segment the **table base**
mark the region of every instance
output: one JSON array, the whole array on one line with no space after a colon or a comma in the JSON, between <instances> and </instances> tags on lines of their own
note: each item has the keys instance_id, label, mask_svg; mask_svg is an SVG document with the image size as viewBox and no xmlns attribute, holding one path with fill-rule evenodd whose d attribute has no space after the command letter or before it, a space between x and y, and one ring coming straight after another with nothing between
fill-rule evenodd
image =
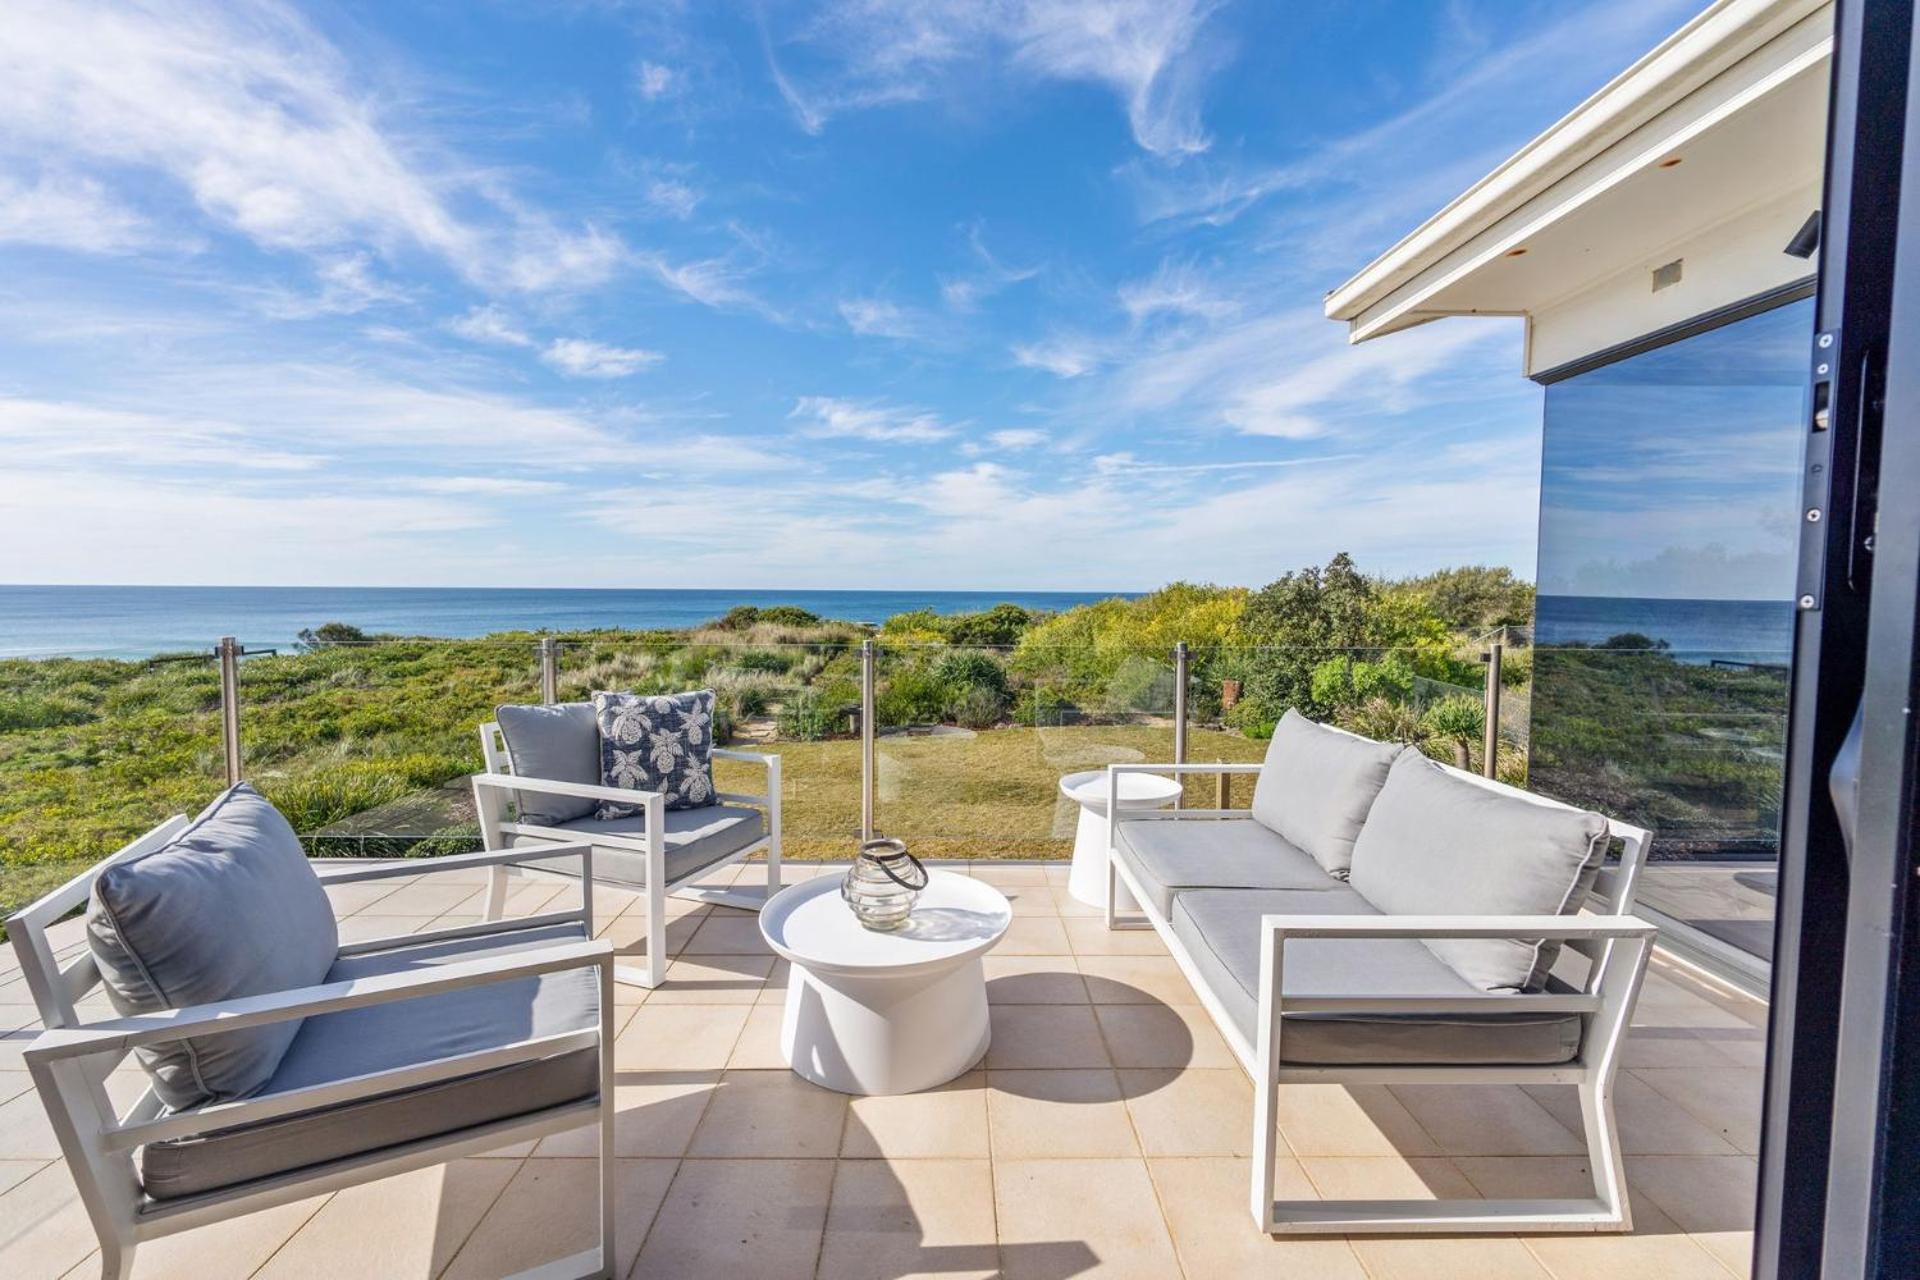
<instances>
[{"instance_id":1,"label":"table base","mask_svg":"<svg viewBox=\"0 0 1920 1280\"><path fill-rule=\"evenodd\" d=\"M915 973L883 977L850 977L834 974L818 975L796 963L791 968L781 1031L781 1050L790 1067L805 1080L835 1091L859 1095L893 1095L923 1091L957 1077L983 1059L991 1037L983 965L977 957L935 974Z\"/></svg>"}]
</instances>

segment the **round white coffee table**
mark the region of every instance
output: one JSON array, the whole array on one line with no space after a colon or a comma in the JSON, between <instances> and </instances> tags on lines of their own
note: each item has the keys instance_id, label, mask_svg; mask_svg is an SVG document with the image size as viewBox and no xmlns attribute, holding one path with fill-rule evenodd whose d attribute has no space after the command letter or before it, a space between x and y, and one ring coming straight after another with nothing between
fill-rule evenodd
<instances>
[{"instance_id":1,"label":"round white coffee table","mask_svg":"<svg viewBox=\"0 0 1920 1280\"><path fill-rule=\"evenodd\" d=\"M1069 893L1080 902L1098 906L1104 905L1107 867L1108 829L1106 806L1108 791L1108 775L1105 769L1079 772L1062 776L1059 786L1064 795L1081 806L1068 882ZM1159 809L1171 803L1182 792L1181 784L1173 778L1147 773L1123 773L1119 775L1119 804L1124 809ZM1115 907L1132 910L1137 905L1122 880L1115 883Z\"/></svg>"},{"instance_id":2,"label":"round white coffee table","mask_svg":"<svg viewBox=\"0 0 1920 1280\"><path fill-rule=\"evenodd\" d=\"M808 1081L840 1092L865 1095L904 1094L932 1088L961 1074L983 1058L990 1036L982 956L1001 939L1013 918L1009 902L996 888L966 876L934 870L905 928L889 933L865 930L840 896L840 875L823 875L785 888L766 902L758 916L762 933L772 950L791 963L781 1035L782 1052L792 1069Z\"/></svg>"}]
</instances>

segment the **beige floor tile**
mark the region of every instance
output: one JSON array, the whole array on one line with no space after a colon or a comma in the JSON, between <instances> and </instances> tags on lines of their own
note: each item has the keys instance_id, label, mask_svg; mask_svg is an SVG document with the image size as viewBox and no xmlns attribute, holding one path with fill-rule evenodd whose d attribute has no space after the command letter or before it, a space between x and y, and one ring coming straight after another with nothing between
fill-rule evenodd
<instances>
[{"instance_id":1,"label":"beige floor tile","mask_svg":"<svg viewBox=\"0 0 1920 1280\"><path fill-rule=\"evenodd\" d=\"M0 1195L47 1167L50 1162L38 1160L0 1160Z\"/></svg>"},{"instance_id":2,"label":"beige floor tile","mask_svg":"<svg viewBox=\"0 0 1920 1280\"><path fill-rule=\"evenodd\" d=\"M979 864L972 868L973 877L996 887L1046 887L1046 868L1038 864L1023 865L999 863Z\"/></svg>"},{"instance_id":3,"label":"beige floor tile","mask_svg":"<svg viewBox=\"0 0 1920 1280\"><path fill-rule=\"evenodd\" d=\"M1518 1238L1501 1236L1469 1236L1392 1239L1355 1238L1351 1245L1373 1280L1548 1280L1549 1274Z\"/></svg>"},{"instance_id":4,"label":"beige floor tile","mask_svg":"<svg viewBox=\"0 0 1920 1280\"><path fill-rule=\"evenodd\" d=\"M649 991L646 1002L652 1005L687 1004L754 1004L772 966L772 955L696 955L690 951L670 962L663 985Z\"/></svg>"},{"instance_id":5,"label":"beige floor tile","mask_svg":"<svg viewBox=\"0 0 1920 1280\"><path fill-rule=\"evenodd\" d=\"M749 1011L748 1019L727 1065L733 1069L784 1070L790 1066L781 1047L781 1034L784 1010L780 1005L758 1004Z\"/></svg>"},{"instance_id":6,"label":"beige floor tile","mask_svg":"<svg viewBox=\"0 0 1920 1280\"><path fill-rule=\"evenodd\" d=\"M718 1158L831 1158L839 1152L848 1109L848 1096L810 1084L787 1070L726 1072L687 1149L690 1156Z\"/></svg>"},{"instance_id":7,"label":"beige floor tile","mask_svg":"<svg viewBox=\"0 0 1920 1280\"><path fill-rule=\"evenodd\" d=\"M758 915L733 915L716 912L709 915L690 939L684 950L686 955L762 955L771 957L771 952L760 930Z\"/></svg>"},{"instance_id":8,"label":"beige floor tile","mask_svg":"<svg viewBox=\"0 0 1920 1280\"><path fill-rule=\"evenodd\" d=\"M1189 1005L1127 1004L1095 1006L1094 1012L1115 1065L1124 1068L1225 1068L1239 1065L1232 1052L1201 1007Z\"/></svg>"},{"instance_id":9,"label":"beige floor tile","mask_svg":"<svg viewBox=\"0 0 1920 1280\"><path fill-rule=\"evenodd\" d=\"M994 1161L995 1198L1003 1273L1008 1279L1076 1277L1139 1277L1159 1280L1179 1274L1171 1240L1143 1160L1074 1160Z\"/></svg>"},{"instance_id":10,"label":"beige floor tile","mask_svg":"<svg viewBox=\"0 0 1920 1280\"><path fill-rule=\"evenodd\" d=\"M326 1197L314 1197L139 1245L134 1275L137 1280L242 1280L255 1274L326 1201ZM80 1268L89 1280L99 1272L98 1252Z\"/></svg>"},{"instance_id":11,"label":"beige floor tile","mask_svg":"<svg viewBox=\"0 0 1920 1280\"><path fill-rule=\"evenodd\" d=\"M518 1166L511 1161L476 1159L422 1169L343 1190L325 1202L258 1273L262 1280L329 1280L343 1276L424 1277L439 1276L511 1180Z\"/></svg>"},{"instance_id":12,"label":"beige floor tile","mask_svg":"<svg viewBox=\"0 0 1920 1280\"><path fill-rule=\"evenodd\" d=\"M1594 1195L1590 1166L1582 1157L1454 1157L1453 1164L1467 1177L1484 1197L1499 1199L1545 1198L1552 1199L1586 1199ZM1629 1198L1635 1235L1681 1235L1680 1227L1632 1182L1632 1171L1637 1158L1628 1158L1625 1163L1629 1172Z\"/></svg>"},{"instance_id":13,"label":"beige floor tile","mask_svg":"<svg viewBox=\"0 0 1920 1280\"><path fill-rule=\"evenodd\" d=\"M1238 1068L1216 1069L1129 1069L1118 1072L1122 1091L1142 1149L1149 1156L1230 1156L1251 1154L1253 1091L1245 1075Z\"/></svg>"},{"instance_id":14,"label":"beige floor tile","mask_svg":"<svg viewBox=\"0 0 1920 1280\"><path fill-rule=\"evenodd\" d=\"M1733 1232L1712 1232L1690 1233L1688 1237L1716 1259L1731 1274L1743 1280L1752 1274L1754 1234L1751 1230Z\"/></svg>"},{"instance_id":15,"label":"beige floor tile","mask_svg":"<svg viewBox=\"0 0 1920 1280\"><path fill-rule=\"evenodd\" d=\"M1720 1233L1750 1233L1753 1225L1757 1161L1749 1157L1638 1156L1625 1162L1630 1187L1658 1206L1680 1229L1693 1234Z\"/></svg>"},{"instance_id":16,"label":"beige floor tile","mask_svg":"<svg viewBox=\"0 0 1920 1280\"><path fill-rule=\"evenodd\" d=\"M508 1186L457 1255L443 1280L493 1280L594 1247L598 1240L598 1161L585 1159L533 1159L520 1164ZM625 1273L635 1257L673 1178L676 1162L669 1160L618 1160L615 1173L616 1275Z\"/></svg>"},{"instance_id":17,"label":"beige floor tile","mask_svg":"<svg viewBox=\"0 0 1920 1280\"><path fill-rule=\"evenodd\" d=\"M95 1251L96 1238L65 1165L53 1162L0 1196L0 1274L22 1280L61 1276Z\"/></svg>"},{"instance_id":18,"label":"beige floor tile","mask_svg":"<svg viewBox=\"0 0 1920 1280\"><path fill-rule=\"evenodd\" d=\"M943 1086L916 1094L852 1098L840 1150L842 1158L884 1158L894 1160L933 1158L983 1158L990 1154L986 1073L971 1072Z\"/></svg>"},{"instance_id":19,"label":"beige floor tile","mask_svg":"<svg viewBox=\"0 0 1920 1280\"><path fill-rule=\"evenodd\" d=\"M1764 1077L1759 1069L1686 1070L1671 1068L1634 1069L1631 1074L1671 1100L1743 1154L1755 1155L1758 1151Z\"/></svg>"},{"instance_id":20,"label":"beige floor tile","mask_svg":"<svg viewBox=\"0 0 1920 1280\"><path fill-rule=\"evenodd\" d=\"M1247 1276L1287 1277L1291 1280L1363 1280L1366 1274L1346 1240L1336 1238L1272 1237L1258 1231L1248 1210L1249 1166L1245 1160L1222 1158L1151 1159L1148 1166L1186 1276L1207 1279ZM1284 1158L1277 1163L1276 1196L1285 1199L1313 1199L1315 1194L1296 1162Z\"/></svg>"},{"instance_id":21,"label":"beige floor tile","mask_svg":"<svg viewBox=\"0 0 1920 1280\"><path fill-rule=\"evenodd\" d=\"M1522 1243L1557 1280L1618 1280L1622 1277L1633 1277L1637 1280L1727 1280L1728 1272L1700 1243L1683 1234L1642 1234L1638 1231L1630 1235L1540 1236L1524 1238Z\"/></svg>"},{"instance_id":22,"label":"beige floor tile","mask_svg":"<svg viewBox=\"0 0 1920 1280\"><path fill-rule=\"evenodd\" d=\"M397 889L358 911L357 915L402 916L437 916L449 911L459 904L475 896L475 887L467 884L435 883L432 877Z\"/></svg>"},{"instance_id":23,"label":"beige floor tile","mask_svg":"<svg viewBox=\"0 0 1920 1280\"><path fill-rule=\"evenodd\" d=\"M1103 919L1063 917L1062 922L1074 953L1083 956L1114 955L1165 955L1166 951L1157 934L1150 929L1107 930Z\"/></svg>"},{"instance_id":24,"label":"beige floor tile","mask_svg":"<svg viewBox=\"0 0 1920 1280\"><path fill-rule=\"evenodd\" d=\"M1057 914L1065 918L1104 918L1104 911L1102 906L1082 902L1073 896L1064 885L1054 885L1049 887Z\"/></svg>"},{"instance_id":25,"label":"beige floor tile","mask_svg":"<svg viewBox=\"0 0 1920 1280\"><path fill-rule=\"evenodd\" d=\"M0 1104L4 1104L32 1091L33 1087L30 1074L25 1069L0 1071ZM0 1134L0 1145L5 1142L4 1134Z\"/></svg>"},{"instance_id":26,"label":"beige floor tile","mask_svg":"<svg viewBox=\"0 0 1920 1280\"><path fill-rule=\"evenodd\" d=\"M790 962L784 959L776 959L766 981L756 999L756 1004L767 1005L783 1005L790 978L791 967Z\"/></svg>"},{"instance_id":27,"label":"beige floor tile","mask_svg":"<svg viewBox=\"0 0 1920 1280\"><path fill-rule=\"evenodd\" d=\"M1113 1070L1103 1069L989 1071L987 1096L993 1155L996 1160L1047 1159L1081 1157L1137 1157L1141 1152Z\"/></svg>"},{"instance_id":28,"label":"beige floor tile","mask_svg":"<svg viewBox=\"0 0 1920 1280\"><path fill-rule=\"evenodd\" d=\"M1300 1158L1300 1164L1322 1199L1336 1200L1357 1199L1408 1200L1479 1199L1477 1188L1450 1160L1440 1157L1338 1157L1312 1156Z\"/></svg>"},{"instance_id":29,"label":"beige floor tile","mask_svg":"<svg viewBox=\"0 0 1920 1280\"><path fill-rule=\"evenodd\" d=\"M424 929L433 924L435 917L428 915L395 916L358 914L338 922L338 935L340 943L364 942L410 934Z\"/></svg>"},{"instance_id":30,"label":"beige floor tile","mask_svg":"<svg viewBox=\"0 0 1920 1280\"><path fill-rule=\"evenodd\" d=\"M1089 956L1080 959L1079 968L1086 981L1090 999L1097 1004L1129 1004L1160 1003L1172 1005L1194 1005L1199 999L1171 957L1162 955Z\"/></svg>"},{"instance_id":31,"label":"beige floor tile","mask_svg":"<svg viewBox=\"0 0 1920 1280\"><path fill-rule=\"evenodd\" d=\"M997 956L1028 955L1070 955L1072 951L1062 921L1056 916L1038 916L1014 917L1006 933L992 953Z\"/></svg>"},{"instance_id":32,"label":"beige floor tile","mask_svg":"<svg viewBox=\"0 0 1920 1280\"><path fill-rule=\"evenodd\" d=\"M1696 1154L1725 1155L1737 1154L1736 1149L1677 1103L1652 1088L1630 1071L1616 1075L1614 1098L1622 1152L1628 1155L1653 1154ZM1572 1086L1525 1086L1527 1092L1573 1134L1584 1132L1576 1091Z\"/></svg>"},{"instance_id":33,"label":"beige floor tile","mask_svg":"<svg viewBox=\"0 0 1920 1280\"><path fill-rule=\"evenodd\" d=\"M29 1087L4 1104L0 1104L0 1159L44 1161L58 1159L61 1155L58 1141L49 1123L39 1095L31 1087L29 1077ZM8 1072L8 1076L26 1076L26 1072Z\"/></svg>"},{"instance_id":34,"label":"beige floor tile","mask_svg":"<svg viewBox=\"0 0 1920 1280\"><path fill-rule=\"evenodd\" d=\"M1043 885L1028 886L998 886L1008 901L1016 918L1031 917L1055 918L1060 915L1051 889Z\"/></svg>"},{"instance_id":35,"label":"beige floor tile","mask_svg":"<svg viewBox=\"0 0 1920 1280\"><path fill-rule=\"evenodd\" d=\"M693 1071L716 1070L725 1066L745 1024L749 1009L743 1006L655 1005L650 1001L638 1009L615 1040L615 1062L617 1071Z\"/></svg>"},{"instance_id":36,"label":"beige floor tile","mask_svg":"<svg viewBox=\"0 0 1920 1280\"><path fill-rule=\"evenodd\" d=\"M1106 1067L1111 1064L1091 1006L990 1005L991 1037L985 1065L995 1069L1028 1069Z\"/></svg>"},{"instance_id":37,"label":"beige floor tile","mask_svg":"<svg viewBox=\"0 0 1920 1280\"><path fill-rule=\"evenodd\" d=\"M1579 1154L1585 1145L1526 1092L1514 1085L1395 1085L1390 1090L1445 1154L1478 1155L1544 1155Z\"/></svg>"},{"instance_id":38,"label":"beige floor tile","mask_svg":"<svg viewBox=\"0 0 1920 1280\"><path fill-rule=\"evenodd\" d=\"M1292 1084L1278 1088L1275 1111L1282 1135L1295 1156L1337 1157L1366 1156L1404 1157L1438 1155L1438 1147L1385 1086L1345 1086L1326 1084Z\"/></svg>"},{"instance_id":39,"label":"beige floor tile","mask_svg":"<svg viewBox=\"0 0 1920 1280\"><path fill-rule=\"evenodd\" d=\"M1724 1070L1730 1063L1730 1056L1710 1037L1715 1032L1682 1027L1649 1026L1634 1029L1622 1043L1621 1065L1628 1068L1651 1067L1677 1067L1695 1070ZM1727 1029L1726 1034L1740 1034L1751 1029Z\"/></svg>"},{"instance_id":40,"label":"beige floor tile","mask_svg":"<svg viewBox=\"0 0 1920 1280\"><path fill-rule=\"evenodd\" d=\"M903 1161L843 1160L838 1163L817 1274L839 1280L986 1280L999 1275L991 1167L986 1160L935 1159Z\"/></svg>"},{"instance_id":41,"label":"beige floor tile","mask_svg":"<svg viewBox=\"0 0 1920 1280\"><path fill-rule=\"evenodd\" d=\"M398 886L390 882L372 881L346 884L329 887L325 891L337 917L345 917L364 910L398 890Z\"/></svg>"},{"instance_id":42,"label":"beige floor tile","mask_svg":"<svg viewBox=\"0 0 1920 1280\"><path fill-rule=\"evenodd\" d=\"M984 961L988 1001L994 1004L1084 1004L1088 1002L1087 988L1079 972L1078 962L1071 956L988 955Z\"/></svg>"},{"instance_id":43,"label":"beige floor tile","mask_svg":"<svg viewBox=\"0 0 1920 1280\"><path fill-rule=\"evenodd\" d=\"M619 1157L678 1157L685 1153L693 1133L720 1083L720 1070L675 1073L622 1072L622 1078L636 1082L615 1084L615 1150ZM540 1140L532 1154L541 1157L595 1157L598 1153L598 1125L587 1125Z\"/></svg>"},{"instance_id":44,"label":"beige floor tile","mask_svg":"<svg viewBox=\"0 0 1920 1280\"><path fill-rule=\"evenodd\" d=\"M629 911L602 923L596 918L596 936L611 941L616 951L625 957L647 954L645 912ZM705 919L705 913L701 912L667 919L665 953L669 956L679 955Z\"/></svg>"},{"instance_id":45,"label":"beige floor tile","mask_svg":"<svg viewBox=\"0 0 1920 1280\"><path fill-rule=\"evenodd\" d=\"M753 1278L757 1280L810 1280L814 1275L835 1172L834 1160L684 1160L632 1272L632 1280L679 1280L699 1276Z\"/></svg>"}]
</instances>

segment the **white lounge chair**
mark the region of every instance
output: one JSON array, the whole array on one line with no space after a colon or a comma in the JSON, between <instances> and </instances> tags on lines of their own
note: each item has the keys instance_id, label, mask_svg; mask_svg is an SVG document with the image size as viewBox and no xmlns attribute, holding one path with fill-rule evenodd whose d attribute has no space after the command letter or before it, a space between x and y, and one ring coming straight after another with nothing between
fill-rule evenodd
<instances>
[{"instance_id":1,"label":"white lounge chair","mask_svg":"<svg viewBox=\"0 0 1920 1280\"><path fill-rule=\"evenodd\" d=\"M664 981L667 960L665 902L669 894L756 911L781 885L781 763L778 755L712 748L712 758L757 764L766 771L764 794L716 793L716 803L707 807L668 810L662 793L602 786L594 782L533 776L516 770L497 720L479 728L487 770L472 779L483 846L490 851L534 849L589 840L595 849L594 873L601 884L641 893L645 897L647 950L644 968L616 965L617 981L652 988ZM556 799L645 805L644 815L602 820L588 812L556 821L529 820L528 811ZM763 849L766 856L765 892L729 887L701 887L698 881ZM491 878L485 918L498 919L506 897L509 859L503 859ZM591 722L590 704L558 704L554 712L584 707Z\"/></svg>"},{"instance_id":2,"label":"white lounge chair","mask_svg":"<svg viewBox=\"0 0 1920 1280\"><path fill-rule=\"evenodd\" d=\"M504 855L487 853L329 870L316 881L295 841L269 887L254 873L271 858L223 845L208 819L235 798L266 805L243 786L231 789L194 823L175 816L9 919L7 929L45 1030L23 1054L100 1245L102 1277L125 1280L142 1242L380 1178L591 1124L599 1125L598 1244L526 1275L611 1277L614 1255L611 944L592 941L591 848L581 843L511 856L576 861L583 867L581 906L532 917L337 944L323 885L355 884L498 865ZM78 1004L104 982L125 1008L99 941L121 946L136 928L129 919L100 913L95 887L103 875L155 855L199 864L145 901L137 927L174 975L153 984L247 992L228 998L85 1022ZM299 945L290 932L320 939L315 981L281 991L209 958L240 953L272 959ZM152 1087L123 1115L105 1089L106 1078L129 1053L140 1055ZM201 1072L245 1064L265 1082L180 1107L175 1090L212 1088ZM91 899L89 945L57 955L48 929ZM289 931L288 900L327 916ZM172 1071L186 1052L195 1066L184 1076ZM250 894L262 911L236 909Z\"/></svg>"}]
</instances>

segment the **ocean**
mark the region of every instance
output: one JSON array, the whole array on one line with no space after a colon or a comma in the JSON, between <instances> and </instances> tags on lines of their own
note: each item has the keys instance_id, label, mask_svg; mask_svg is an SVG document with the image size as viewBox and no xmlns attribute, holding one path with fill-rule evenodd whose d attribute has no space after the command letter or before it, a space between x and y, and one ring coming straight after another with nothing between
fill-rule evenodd
<instances>
[{"instance_id":1,"label":"ocean","mask_svg":"<svg viewBox=\"0 0 1920 1280\"><path fill-rule=\"evenodd\" d=\"M646 629L687 627L717 618L736 605L793 604L832 619L877 623L896 613L929 608L940 613L975 611L1006 601L1032 609L1057 610L1130 592L729 590L719 589L537 589L256 587L0 586L0 656L75 656L139 658L159 653L209 649L228 634L253 649L290 646L300 630L336 620L372 633L468 637L509 630Z\"/></svg>"},{"instance_id":2,"label":"ocean","mask_svg":"<svg viewBox=\"0 0 1920 1280\"><path fill-rule=\"evenodd\" d=\"M1537 598L1534 637L1539 644L1598 645L1619 634L1636 633L1667 642L1674 658L1690 663L1747 662L1773 665L1786 663L1791 656L1795 608L1790 601L1571 596L1542 594Z\"/></svg>"}]
</instances>

